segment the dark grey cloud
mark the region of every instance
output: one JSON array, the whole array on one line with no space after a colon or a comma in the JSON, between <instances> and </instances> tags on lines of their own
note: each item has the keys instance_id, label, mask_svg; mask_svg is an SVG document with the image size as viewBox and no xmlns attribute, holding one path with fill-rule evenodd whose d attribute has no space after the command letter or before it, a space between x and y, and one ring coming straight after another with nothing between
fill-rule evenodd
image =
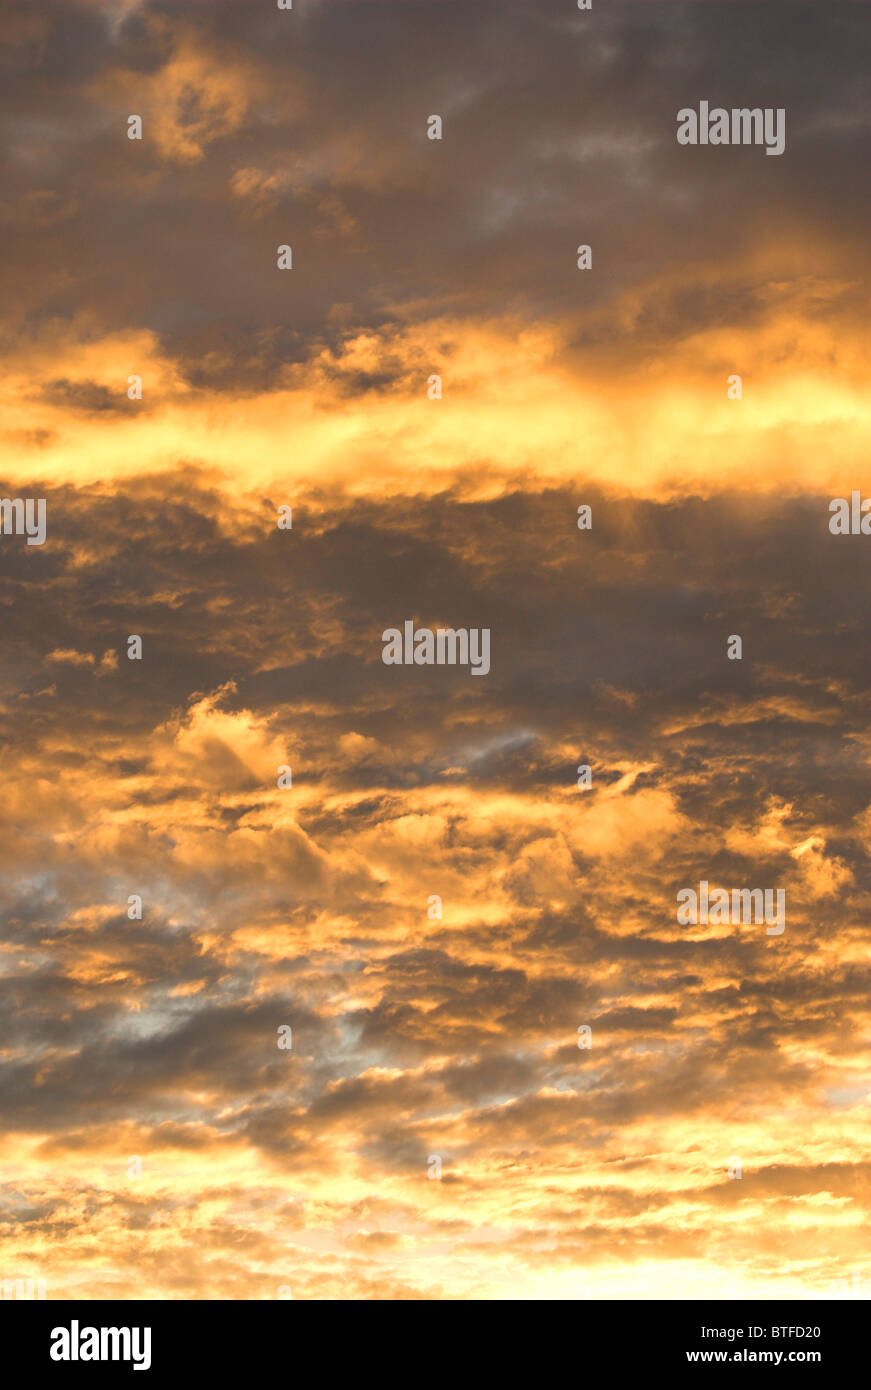
<instances>
[{"instance_id":1,"label":"dark grey cloud","mask_svg":"<svg viewBox=\"0 0 871 1390\"><path fill-rule=\"evenodd\" d=\"M745 324L762 305L760 276L730 269L734 257L767 240L800 245L804 272L849 277L859 270L868 207L860 169L868 134L862 91L866 9L849 3L610 5L582 15L559 3L322 4L294 16L247 5L142 5L117 27L110 12L51 0L28 25L25 6L15 4L2 121L2 176L10 209L29 207L30 235L13 240L4 259L4 298L10 320L22 323L89 310L108 326L153 328L194 384L270 385L281 369L352 327L390 324L398 307L426 304L433 313L559 313L578 317L578 346L608 354L614 344L582 316L626 288L680 267L689 278L680 290L660 287L620 350L656 349L699 322ZM185 164L165 156L152 122L142 143L126 140L126 120L179 55L192 51L219 70L251 71L245 116L203 146L203 159ZM677 110L702 98L726 105L784 106L788 114L788 150L778 159L748 148L680 148L675 140ZM172 91L180 129L198 130L209 100L192 79ZM253 168L268 188L258 197L233 194L233 177ZM582 241L595 246L596 275L579 277L573 248ZM296 271L277 280L275 249L284 241L294 245ZM64 209L62 224L32 215L35 196ZM426 117L444 115L444 140L425 139ZM347 384L363 392L391 380L385 371ZM715 287L700 268L718 260L730 267Z\"/></svg>"}]
</instances>

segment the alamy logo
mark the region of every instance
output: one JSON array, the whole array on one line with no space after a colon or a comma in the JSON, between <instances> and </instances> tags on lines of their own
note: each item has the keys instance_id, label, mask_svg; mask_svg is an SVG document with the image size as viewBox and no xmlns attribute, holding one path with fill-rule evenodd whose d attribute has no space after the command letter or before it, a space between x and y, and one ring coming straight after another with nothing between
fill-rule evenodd
<instances>
[{"instance_id":1,"label":"alamy logo","mask_svg":"<svg viewBox=\"0 0 871 1390\"><path fill-rule=\"evenodd\" d=\"M700 101L698 114L693 108L683 108L677 114L677 142L683 145L745 145L766 143L766 155L780 155L784 152L786 139L786 113L784 108L732 108L731 111L717 107L710 109L708 101Z\"/></svg>"},{"instance_id":2,"label":"alamy logo","mask_svg":"<svg viewBox=\"0 0 871 1390\"><path fill-rule=\"evenodd\" d=\"M833 498L829 504L829 510L832 514L829 521L829 531L835 535L860 534L871 535L871 499L862 500L860 491L853 489L849 503L846 498Z\"/></svg>"},{"instance_id":3,"label":"alamy logo","mask_svg":"<svg viewBox=\"0 0 871 1390\"><path fill-rule=\"evenodd\" d=\"M383 664L452 665L471 665L471 675L486 675L490 668L490 629L437 629L435 633L427 628L415 629L414 621L405 620L403 632L396 628L385 629L382 635L383 649L382 658Z\"/></svg>"},{"instance_id":4,"label":"alamy logo","mask_svg":"<svg viewBox=\"0 0 871 1390\"><path fill-rule=\"evenodd\" d=\"M868 1300L871 1296L871 1281L864 1279L862 1275L857 1272L853 1272L850 1281L844 1279L833 1281L831 1288L831 1295L835 1298L850 1298Z\"/></svg>"},{"instance_id":5,"label":"alamy logo","mask_svg":"<svg viewBox=\"0 0 871 1390\"><path fill-rule=\"evenodd\" d=\"M73 1319L69 1328L60 1326L52 1329L50 1355L54 1361L133 1361L133 1370L148 1370L151 1366L151 1328L99 1327L87 1326L80 1329L78 1320Z\"/></svg>"},{"instance_id":6,"label":"alamy logo","mask_svg":"<svg viewBox=\"0 0 871 1390\"><path fill-rule=\"evenodd\" d=\"M710 894L708 880L699 883L698 895L693 888L681 889L677 895L677 920L680 925L715 924L749 924L768 923L766 935L781 935L785 925L785 889L776 889L776 912L775 907L775 889L736 889L730 890L715 888Z\"/></svg>"},{"instance_id":7,"label":"alamy logo","mask_svg":"<svg viewBox=\"0 0 871 1390\"><path fill-rule=\"evenodd\" d=\"M46 1281L42 1278L35 1280L31 1278L0 1279L0 1299L7 1300L46 1300Z\"/></svg>"},{"instance_id":8,"label":"alamy logo","mask_svg":"<svg viewBox=\"0 0 871 1390\"><path fill-rule=\"evenodd\" d=\"M0 529L4 535L26 533L28 545L42 545L46 537L46 499L18 499L0 499Z\"/></svg>"}]
</instances>

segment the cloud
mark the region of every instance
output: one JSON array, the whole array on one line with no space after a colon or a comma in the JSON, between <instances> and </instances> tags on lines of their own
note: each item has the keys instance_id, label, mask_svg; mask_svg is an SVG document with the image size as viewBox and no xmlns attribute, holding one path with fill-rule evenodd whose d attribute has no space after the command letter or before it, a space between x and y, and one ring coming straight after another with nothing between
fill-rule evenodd
<instances>
[{"instance_id":1,"label":"cloud","mask_svg":"<svg viewBox=\"0 0 871 1390\"><path fill-rule=\"evenodd\" d=\"M46 1272L51 1297L133 1297L320 1298L813 1296L862 1262L867 1221L868 626L864 540L828 532L828 499L851 492L869 435L861 152L862 18L787 7L605 7L592 29L563 5L308 5L289 18L265 6L76 3L11 7L2 99L7 142L3 324L4 495L47 499L46 545L2 536L4 798L0 807L3 1166L0 1237L6 1271ZM677 147L674 113L695 93L788 106L788 154ZM382 665L381 631L404 621L491 629L491 673ZM788 924L778 939L749 923L689 932L676 921L676 892L701 881L785 889ZM444 115L444 141L426 140L429 113ZM577 271L577 244L593 245L593 272ZM143 142L125 137L132 112L143 115ZM293 244L293 272L275 266L282 243Z\"/></svg>"}]
</instances>

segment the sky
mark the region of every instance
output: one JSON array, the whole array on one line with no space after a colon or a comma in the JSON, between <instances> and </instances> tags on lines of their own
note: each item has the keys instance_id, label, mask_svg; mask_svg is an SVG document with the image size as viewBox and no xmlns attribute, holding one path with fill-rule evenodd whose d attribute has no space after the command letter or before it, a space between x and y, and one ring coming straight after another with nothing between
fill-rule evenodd
<instances>
[{"instance_id":1,"label":"sky","mask_svg":"<svg viewBox=\"0 0 871 1390\"><path fill-rule=\"evenodd\" d=\"M43 1278L48 1299L458 1299L831 1298L865 1280L871 1191L869 537L831 533L829 501L871 494L868 323L867 5L596 0L588 13L563 0L271 0L10 0L0 10L0 485L3 498L46 499L45 544L0 534L2 821L0 844L0 1279ZM787 147L679 145L676 113L704 102L785 110ZM491 669L384 664L382 633L404 625L490 630ZM784 932L745 922L679 924L676 894L701 884L786 891Z\"/></svg>"}]
</instances>

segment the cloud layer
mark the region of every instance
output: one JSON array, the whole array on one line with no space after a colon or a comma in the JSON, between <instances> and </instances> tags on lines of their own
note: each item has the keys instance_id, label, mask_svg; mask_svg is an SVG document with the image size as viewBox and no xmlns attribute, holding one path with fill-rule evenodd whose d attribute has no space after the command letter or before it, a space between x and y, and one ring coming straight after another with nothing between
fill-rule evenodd
<instances>
[{"instance_id":1,"label":"cloud layer","mask_svg":"<svg viewBox=\"0 0 871 1390\"><path fill-rule=\"evenodd\" d=\"M340 1298L814 1297L863 1267L868 1211L869 634L866 537L830 535L828 501L860 487L869 438L862 61L868 11L854 4L739 5L375 4L82 3L9 6L3 74L2 496L47 499L46 545L0 536L3 765L0 985L8 1025L0 1058L0 1277L43 1277L56 1298ZM787 108L787 152L678 147L674 113L697 100ZM404 622L491 629L491 671L382 665L381 632ZM676 893L700 883L787 890L787 928L676 924ZM444 140L426 140L429 114L443 115ZM578 244L593 246L593 271L576 269ZM726 659L729 635L743 636L743 661ZM726 398L729 374L743 376L743 400ZM283 243L293 245L293 272L275 267Z\"/></svg>"}]
</instances>

